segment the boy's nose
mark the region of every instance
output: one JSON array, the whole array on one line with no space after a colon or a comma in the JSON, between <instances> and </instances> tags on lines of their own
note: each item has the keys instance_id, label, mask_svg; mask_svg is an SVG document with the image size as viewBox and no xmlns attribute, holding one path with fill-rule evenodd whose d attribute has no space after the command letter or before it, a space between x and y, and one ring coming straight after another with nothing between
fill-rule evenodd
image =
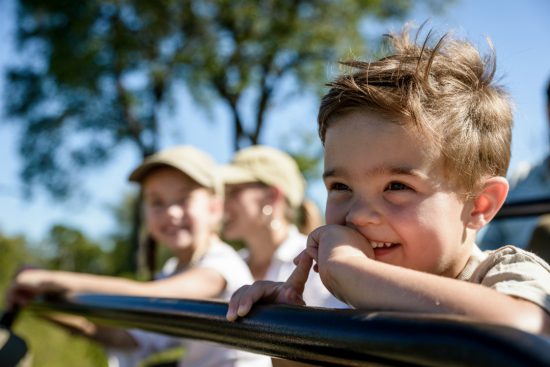
<instances>
[{"instance_id":1,"label":"boy's nose","mask_svg":"<svg viewBox=\"0 0 550 367\"><path fill-rule=\"evenodd\" d=\"M350 207L348 212L346 216L346 223L352 224L353 226L358 227L369 225L377 224L381 224L381 213L377 210L376 206L369 202L362 199L354 201Z\"/></svg>"}]
</instances>

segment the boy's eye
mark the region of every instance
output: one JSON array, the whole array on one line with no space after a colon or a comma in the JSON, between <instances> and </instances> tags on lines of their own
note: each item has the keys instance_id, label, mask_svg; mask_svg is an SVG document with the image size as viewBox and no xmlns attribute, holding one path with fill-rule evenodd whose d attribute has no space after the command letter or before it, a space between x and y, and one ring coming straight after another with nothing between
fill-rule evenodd
<instances>
[{"instance_id":1,"label":"boy's eye","mask_svg":"<svg viewBox=\"0 0 550 367\"><path fill-rule=\"evenodd\" d=\"M349 188L348 186L344 184L339 182L334 182L336 183L333 183L329 186L330 190L339 191L345 191L349 190Z\"/></svg>"},{"instance_id":2,"label":"boy's eye","mask_svg":"<svg viewBox=\"0 0 550 367\"><path fill-rule=\"evenodd\" d=\"M408 188L410 187L400 182L391 182L386 186L385 191L398 191L410 189Z\"/></svg>"}]
</instances>

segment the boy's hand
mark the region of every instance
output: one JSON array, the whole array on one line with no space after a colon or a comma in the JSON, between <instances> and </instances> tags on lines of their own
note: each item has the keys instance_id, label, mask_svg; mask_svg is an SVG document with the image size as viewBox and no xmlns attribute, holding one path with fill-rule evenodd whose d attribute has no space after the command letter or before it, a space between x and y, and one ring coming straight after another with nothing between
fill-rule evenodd
<instances>
[{"instance_id":1,"label":"boy's hand","mask_svg":"<svg viewBox=\"0 0 550 367\"><path fill-rule=\"evenodd\" d=\"M299 305L305 305L302 296L304 289L312 263L312 259L308 256L302 256L297 266L286 282L261 281L257 281L251 285L247 285L242 287L235 292L230 299L226 316L227 320L233 321L248 314L254 303L261 301L272 303L277 303Z\"/></svg>"},{"instance_id":2,"label":"boy's hand","mask_svg":"<svg viewBox=\"0 0 550 367\"><path fill-rule=\"evenodd\" d=\"M331 285L330 275L332 265L337 263L341 264L347 262L346 259L352 257L357 257L375 259L374 251L366 238L356 230L342 225L336 225L332 224L319 227L312 232L308 237L305 253L315 261L314 270L319 272L321 279L329 291L342 301ZM295 263L305 256L303 252L295 259Z\"/></svg>"},{"instance_id":3,"label":"boy's hand","mask_svg":"<svg viewBox=\"0 0 550 367\"><path fill-rule=\"evenodd\" d=\"M327 262L338 258L342 258L352 256L359 256L374 259L374 251L372 247L364 236L356 230L342 225L336 225L335 224L322 226L312 231L308 237L306 251L309 256L314 260L316 264L315 268L318 272L318 266L323 267Z\"/></svg>"}]
</instances>

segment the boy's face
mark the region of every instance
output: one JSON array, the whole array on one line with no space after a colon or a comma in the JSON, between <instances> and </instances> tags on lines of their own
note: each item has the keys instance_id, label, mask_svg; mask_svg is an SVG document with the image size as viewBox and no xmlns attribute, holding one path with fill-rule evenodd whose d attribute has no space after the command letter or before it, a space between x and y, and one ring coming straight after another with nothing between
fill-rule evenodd
<instances>
[{"instance_id":1,"label":"boy's face","mask_svg":"<svg viewBox=\"0 0 550 367\"><path fill-rule=\"evenodd\" d=\"M328 192L326 211L326 224L339 224L354 228L364 236L373 247L377 261L440 275L455 277L463 267L470 253L472 240L467 240L466 223L469 205L456 194L444 177L441 159L435 159L424 148L426 144L420 136L414 134L404 126L391 122L378 112L358 111L347 114L332 122L325 135L325 167L324 180Z\"/></svg>"},{"instance_id":2,"label":"boy's face","mask_svg":"<svg viewBox=\"0 0 550 367\"><path fill-rule=\"evenodd\" d=\"M176 256L185 252L192 251L203 244L208 240L216 221L221 215L221 208L220 213L216 213L216 208L213 204L214 197L207 189L202 187L179 171L168 167L154 170L143 180L143 188L145 215L148 230L153 238L169 248Z\"/></svg>"}]
</instances>

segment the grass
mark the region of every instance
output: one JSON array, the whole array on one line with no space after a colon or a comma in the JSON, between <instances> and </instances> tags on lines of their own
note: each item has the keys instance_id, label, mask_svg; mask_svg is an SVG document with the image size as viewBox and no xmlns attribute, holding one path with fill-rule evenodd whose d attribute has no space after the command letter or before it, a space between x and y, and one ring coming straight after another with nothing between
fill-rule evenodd
<instances>
[{"instance_id":1,"label":"grass","mask_svg":"<svg viewBox=\"0 0 550 367\"><path fill-rule=\"evenodd\" d=\"M23 312L18 318L13 329L15 333L26 341L29 350L27 358L30 362L31 367L61 367L65 366L94 367L107 366L107 357L101 345L82 336L70 333L31 313ZM184 354L184 348L173 348L151 356L144 360L142 364L143 367L163 366L170 362L179 360Z\"/></svg>"},{"instance_id":2,"label":"grass","mask_svg":"<svg viewBox=\"0 0 550 367\"><path fill-rule=\"evenodd\" d=\"M66 331L61 329L42 319L24 311L18 318L13 331L27 342L32 367L54 367L65 366L94 367L107 366L107 360L102 348L100 345L85 338L77 335L73 335Z\"/></svg>"}]
</instances>

